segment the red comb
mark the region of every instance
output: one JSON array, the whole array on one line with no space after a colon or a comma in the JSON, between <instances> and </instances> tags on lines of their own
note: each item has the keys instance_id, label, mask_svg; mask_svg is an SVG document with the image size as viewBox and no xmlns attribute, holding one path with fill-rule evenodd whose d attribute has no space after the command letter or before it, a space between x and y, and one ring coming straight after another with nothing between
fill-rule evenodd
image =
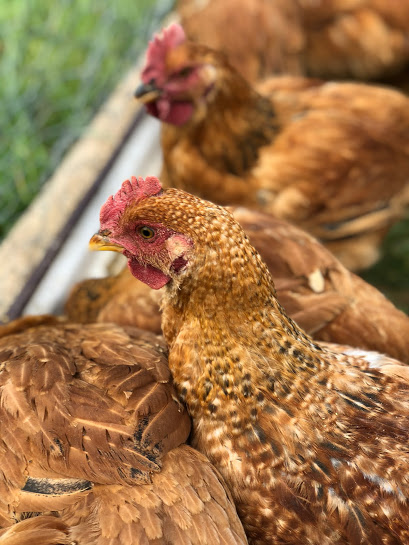
<instances>
[{"instance_id":1,"label":"red comb","mask_svg":"<svg viewBox=\"0 0 409 545\"><path fill-rule=\"evenodd\" d=\"M174 48L182 43L186 40L186 36L184 30L179 24L174 23L166 28L164 28L160 34L155 34L153 38L149 43L146 55L146 61L141 76L143 83L149 83L152 79L157 80L164 71L165 67L165 59L167 51Z\"/></svg>"},{"instance_id":2,"label":"red comb","mask_svg":"<svg viewBox=\"0 0 409 545\"><path fill-rule=\"evenodd\" d=\"M110 196L106 202L102 207L100 213L100 218L101 228L106 228L109 223L117 221L118 217L130 202L136 203L148 197L157 195L161 193L162 189L160 182L156 177L149 176L144 179L141 177L137 178L133 175L130 180L128 179L123 182L121 187L114 196Z\"/></svg>"}]
</instances>

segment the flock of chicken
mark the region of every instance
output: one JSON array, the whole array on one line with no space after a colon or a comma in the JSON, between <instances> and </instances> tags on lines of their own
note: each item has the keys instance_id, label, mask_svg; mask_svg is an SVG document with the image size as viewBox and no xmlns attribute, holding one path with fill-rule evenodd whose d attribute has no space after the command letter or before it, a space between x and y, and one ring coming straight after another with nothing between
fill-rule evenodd
<instances>
[{"instance_id":1,"label":"flock of chicken","mask_svg":"<svg viewBox=\"0 0 409 545\"><path fill-rule=\"evenodd\" d=\"M129 266L116 277L86 281L74 287L66 303L66 317L31 316L10 323L0 328L0 545L404 545L409 543L409 318L354 273L378 260L380 243L391 225L405 214L409 200L409 97L395 89L362 83L327 82L302 76L366 79L396 78L409 69L409 1L400 0L247 0L199 2L180 0L178 7L183 25L172 24L151 40L136 96L162 124L163 167L160 177L130 178L101 208L99 232L90 239L91 249L122 252Z\"/></svg>"}]
</instances>

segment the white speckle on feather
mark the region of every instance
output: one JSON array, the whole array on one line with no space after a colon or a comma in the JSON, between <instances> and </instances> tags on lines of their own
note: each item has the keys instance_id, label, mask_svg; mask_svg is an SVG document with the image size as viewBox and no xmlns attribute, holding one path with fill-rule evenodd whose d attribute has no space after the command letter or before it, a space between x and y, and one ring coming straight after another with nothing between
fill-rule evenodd
<instances>
[{"instance_id":1,"label":"white speckle on feather","mask_svg":"<svg viewBox=\"0 0 409 545\"><path fill-rule=\"evenodd\" d=\"M334 468L337 469L342 465L340 460L333 458L331 458L331 462Z\"/></svg>"},{"instance_id":2,"label":"white speckle on feather","mask_svg":"<svg viewBox=\"0 0 409 545\"><path fill-rule=\"evenodd\" d=\"M209 437L212 439L218 439L225 434L225 430L222 426L218 427L213 430L212 431L210 435L209 433Z\"/></svg>"},{"instance_id":3,"label":"white speckle on feather","mask_svg":"<svg viewBox=\"0 0 409 545\"><path fill-rule=\"evenodd\" d=\"M345 354L365 359L369 364L369 368L378 368L382 367L382 363L385 363L385 355L374 351L368 351L360 349L354 349L348 349L344 351Z\"/></svg>"},{"instance_id":4,"label":"white speckle on feather","mask_svg":"<svg viewBox=\"0 0 409 545\"><path fill-rule=\"evenodd\" d=\"M406 498L399 487L395 486L388 480L375 474L370 474L366 472L361 470L362 475L368 480L373 483L379 486L382 491L386 493L394 495L398 497L401 502L406 502ZM353 463L347 462L350 467L356 467Z\"/></svg>"},{"instance_id":5,"label":"white speckle on feather","mask_svg":"<svg viewBox=\"0 0 409 545\"><path fill-rule=\"evenodd\" d=\"M324 291L325 285L325 281L320 269L316 268L313 272L308 275L308 283L311 289L316 293L321 293Z\"/></svg>"},{"instance_id":6,"label":"white speckle on feather","mask_svg":"<svg viewBox=\"0 0 409 545\"><path fill-rule=\"evenodd\" d=\"M390 482L383 478L378 476L379 475L368 474L364 472L362 472L365 478L374 483L380 486L381 489L386 492L390 494L394 494L398 493L401 497L404 501L405 498L400 490L395 490L392 486Z\"/></svg>"}]
</instances>

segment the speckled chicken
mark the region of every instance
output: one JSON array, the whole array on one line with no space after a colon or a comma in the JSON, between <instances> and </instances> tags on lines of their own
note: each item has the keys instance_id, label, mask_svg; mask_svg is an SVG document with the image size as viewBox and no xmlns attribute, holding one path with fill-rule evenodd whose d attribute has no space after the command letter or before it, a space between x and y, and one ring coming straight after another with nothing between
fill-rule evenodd
<instances>
[{"instance_id":1,"label":"speckled chicken","mask_svg":"<svg viewBox=\"0 0 409 545\"><path fill-rule=\"evenodd\" d=\"M379 258L379 245L391 225L405 214L409 196L409 98L394 90L360 84L340 83L326 83L302 78L282 77L265 80L256 91L226 62L224 56L203 46L188 42L180 26L172 25L150 43L140 86L135 94L146 106L148 112L163 121L162 143L164 162L161 177L165 185L181 188L224 205L241 204L264 211L297 224L318 238L351 270L363 269L374 263Z\"/></svg>"},{"instance_id":2,"label":"speckled chicken","mask_svg":"<svg viewBox=\"0 0 409 545\"><path fill-rule=\"evenodd\" d=\"M184 28L189 38L225 52L234 66L250 81L277 73L287 73L339 79L354 78L362 80L384 79L409 69L409 3L405 0L233 0L217 1L179 0L177 7Z\"/></svg>"},{"instance_id":3,"label":"speckled chicken","mask_svg":"<svg viewBox=\"0 0 409 545\"><path fill-rule=\"evenodd\" d=\"M347 343L355 347L382 352L409 364L409 317L397 308L372 286L348 270L314 238L295 226L263 213L239 207L230 209L267 265L275 283L277 298L291 318L315 339L338 343ZM109 321L124 325L132 325L144 328L156 333L161 333L160 305L162 290L153 290L133 277L126 266L118 276L85 280L74 286L66 304L66 313L71 320L80 322Z\"/></svg>"},{"instance_id":4,"label":"speckled chicken","mask_svg":"<svg viewBox=\"0 0 409 545\"><path fill-rule=\"evenodd\" d=\"M56 514L72 545L167 545L177 543L202 545L208 543L244 545L247 541L231 500L222 483L222 479L204 456L183 443L188 437L191 425L187 412L177 400L172 384L163 340L149 332L107 324L81 325L63 322L51 317L29 317L0 328L0 527L11 529L2 535L6 543L21 531L37 531L39 544L51 527L40 517L15 528L11 525L31 513Z\"/></svg>"},{"instance_id":5,"label":"speckled chicken","mask_svg":"<svg viewBox=\"0 0 409 545\"><path fill-rule=\"evenodd\" d=\"M332 350L313 341L288 317L277 301L272 278L267 268L239 225L226 209L174 188L163 190L156 178L133 178L102 206L100 217L100 231L91 240L91 247L123 252L133 275L155 289L165 287L163 306L163 331L169 347L169 364L180 399L186 403L193 420L192 443L209 457L223 475L232 493L250 543L254 545L276 544L333 545L343 544L402 545L409 541L409 380L408 367L377 353Z\"/></svg>"}]
</instances>

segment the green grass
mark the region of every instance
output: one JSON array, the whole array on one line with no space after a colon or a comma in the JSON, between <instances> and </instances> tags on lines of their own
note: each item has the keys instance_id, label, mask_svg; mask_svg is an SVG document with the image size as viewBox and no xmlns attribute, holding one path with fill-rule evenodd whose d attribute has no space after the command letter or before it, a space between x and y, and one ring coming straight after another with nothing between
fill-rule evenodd
<instances>
[{"instance_id":1,"label":"green grass","mask_svg":"<svg viewBox=\"0 0 409 545\"><path fill-rule=\"evenodd\" d=\"M102 0L8 0L0 3L0 128L0 240L4 237L19 215L27 206L56 167L69 146L81 135L96 111L145 47L148 39L171 4L171 0L118 0L114 1Z\"/></svg>"}]
</instances>

